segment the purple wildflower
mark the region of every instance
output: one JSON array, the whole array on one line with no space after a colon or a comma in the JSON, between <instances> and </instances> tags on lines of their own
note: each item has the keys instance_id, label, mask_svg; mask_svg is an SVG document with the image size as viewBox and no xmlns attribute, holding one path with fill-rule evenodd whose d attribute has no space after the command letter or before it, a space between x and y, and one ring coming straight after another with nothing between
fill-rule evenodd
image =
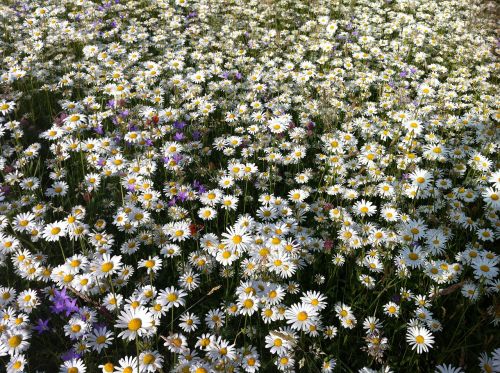
<instances>
[{"instance_id":1,"label":"purple wildflower","mask_svg":"<svg viewBox=\"0 0 500 373\"><path fill-rule=\"evenodd\" d=\"M201 136L201 133L198 131L193 131L192 136L193 140L199 140Z\"/></svg>"},{"instance_id":2,"label":"purple wildflower","mask_svg":"<svg viewBox=\"0 0 500 373\"><path fill-rule=\"evenodd\" d=\"M175 121L173 125L173 127L179 130L181 130L188 124L183 121L179 122L180 121Z\"/></svg>"},{"instance_id":3,"label":"purple wildflower","mask_svg":"<svg viewBox=\"0 0 500 373\"><path fill-rule=\"evenodd\" d=\"M43 332L49 331L48 323L50 319L43 320L38 318L37 325L32 328L37 331L39 335L45 333Z\"/></svg>"},{"instance_id":4,"label":"purple wildflower","mask_svg":"<svg viewBox=\"0 0 500 373\"><path fill-rule=\"evenodd\" d=\"M82 355L77 353L72 349L69 350L61 355L61 359L64 361L68 361L73 359L77 359L81 357Z\"/></svg>"}]
</instances>

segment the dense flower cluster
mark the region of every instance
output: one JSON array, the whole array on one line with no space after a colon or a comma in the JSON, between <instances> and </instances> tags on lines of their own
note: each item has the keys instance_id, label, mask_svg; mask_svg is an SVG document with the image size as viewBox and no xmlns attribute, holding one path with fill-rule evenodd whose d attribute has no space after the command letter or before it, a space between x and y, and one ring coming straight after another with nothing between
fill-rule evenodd
<instances>
[{"instance_id":1,"label":"dense flower cluster","mask_svg":"<svg viewBox=\"0 0 500 373\"><path fill-rule=\"evenodd\" d=\"M500 231L500 179L497 132L500 115L498 45L483 2L474 0L359 0L353 1L247 0L6 0L0 6L1 36L0 157L0 363L10 372L39 371L69 373L320 371L411 371L461 372L478 367L484 372L500 372L499 314L499 256L495 249Z\"/></svg>"}]
</instances>

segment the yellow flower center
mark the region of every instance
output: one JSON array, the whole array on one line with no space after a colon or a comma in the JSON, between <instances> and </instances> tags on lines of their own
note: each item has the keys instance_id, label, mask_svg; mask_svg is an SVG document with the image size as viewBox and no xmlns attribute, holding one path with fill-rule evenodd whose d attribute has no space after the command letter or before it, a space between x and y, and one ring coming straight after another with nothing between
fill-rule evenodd
<instances>
[{"instance_id":1,"label":"yellow flower center","mask_svg":"<svg viewBox=\"0 0 500 373\"><path fill-rule=\"evenodd\" d=\"M112 270L114 266L112 262L107 262L101 265L101 270L106 273Z\"/></svg>"},{"instance_id":2,"label":"yellow flower center","mask_svg":"<svg viewBox=\"0 0 500 373\"><path fill-rule=\"evenodd\" d=\"M169 302L173 302L177 300L178 298L178 297L175 293L171 293L167 295L167 299Z\"/></svg>"},{"instance_id":3,"label":"yellow flower center","mask_svg":"<svg viewBox=\"0 0 500 373\"><path fill-rule=\"evenodd\" d=\"M304 321L308 319L308 314L304 311L302 311L297 314L297 320L300 321Z\"/></svg>"},{"instance_id":4,"label":"yellow flower center","mask_svg":"<svg viewBox=\"0 0 500 373\"><path fill-rule=\"evenodd\" d=\"M128 324L128 328L130 331L134 331L134 332L140 329L142 325L142 320L138 318L133 318L135 319L130 320Z\"/></svg>"},{"instance_id":5,"label":"yellow flower center","mask_svg":"<svg viewBox=\"0 0 500 373\"><path fill-rule=\"evenodd\" d=\"M75 333L76 333L80 332L81 328L82 327L78 324L75 324L71 326L71 331Z\"/></svg>"},{"instance_id":6,"label":"yellow flower center","mask_svg":"<svg viewBox=\"0 0 500 373\"><path fill-rule=\"evenodd\" d=\"M148 365L154 363L155 360L155 356L152 354L145 354L143 358L143 363Z\"/></svg>"},{"instance_id":7,"label":"yellow flower center","mask_svg":"<svg viewBox=\"0 0 500 373\"><path fill-rule=\"evenodd\" d=\"M485 265L481 265L480 267L481 271L485 272L489 272L490 270L489 266Z\"/></svg>"},{"instance_id":8,"label":"yellow flower center","mask_svg":"<svg viewBox=\"0 0 500 373\"><path fill-rule=\"evenodd\" d=\"M21 343L22 341L22 337L18 335L14 335L8 339L8 343L9 347L14 348L18 347Z\"/></svg>"}]
</instances>

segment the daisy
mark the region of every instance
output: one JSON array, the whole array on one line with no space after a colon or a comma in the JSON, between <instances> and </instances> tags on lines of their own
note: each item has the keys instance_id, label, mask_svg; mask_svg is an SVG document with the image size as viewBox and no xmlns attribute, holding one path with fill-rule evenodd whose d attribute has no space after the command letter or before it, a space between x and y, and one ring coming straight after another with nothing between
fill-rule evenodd
<instances>
[{"instance_id":1,"label":"daisy","mask_svg":"<svg viewBox=\"0 0 500 373\"><path fill-rule=\"evenodd\" d=\"M102 373L113 373L115 370L115 365L111 362L108 361L107 363L99 365L98 368L102 370Z\"/></svg>"},{"instance_id":2,"label":"daisy","mask_svg":"<svg viewBox=\"0 0 500 373\"><path fill-rule=\"evenodd\" d=\"M62 181L58 181L60 182L55 182L52 186L46 190L46 195L50 197L59 196L61 197L66 195L69 187L67 183Z\"/></svg>"},{"instance_id":3,"label":"daisy","mask_svg":"<svg viewBox=\"0 0 500 373\"><path fill-rule=\"evenodd\" d=\"M65 334L71 338L71 339L75 339L79 338L85 334L88 328L88 324L86 323L78 317L77 317L69 320L69 321L64 327Z\"/></svg>"},{"instance_id":4,"label":"daisy","mask_svg":"<svg viewBox=\"0 0 500 373\"><path fill-rule=\"evenodd\" d=\"M184 241L190 237L191 235L191 231L187 222L183 221L179 222L176 222L172 224L165 226L165 233L168 234L171 239L175 242L180 242Z\"/></svg>"},{"instance_id":5,"label":"daisy","mask_svg":"<svg viewBox=\"0 0 500 373\"><path fill-rule=\"evenodd\" d=\"M76 113L66 117L64 120L64 122L70 124L75 127L85 122L86 120L86 116L82 114L78 114Z\"/></svg>"},{"instance_id":6,"label":"daisy","mask_svg":"<svg viewBox=\"0 0 500 373\"><path fill-rule=\"evenodd\" d=\"M124 339L129 340L133 340L144 335L149 331L150 331L153 325L153 315L145 308L141 306L135 308L131 308L121 311L120 315L114 327L125 330L121 332L118 336Z\"/></svg>"},{"instance_id":7,"label":"daisy","mask_svg":"<svg viewBox=\"0 0 500 373\"><path fill-rule=\"evenodd\" d=\"M500 370L500 348L496 348L492 353L492 360L494 369Z\"/></svg>"},{"instance_id":8,"label":"daisy","mask_svg":"<svg viewBox=\"0 0 500 373\"><path fill-rule=\"evenodd\" d=\"M498 260L492 260L485 258L478 258L472 262L472 266L474 270L474 275L476 279L484 278L490 280L492 280L496 278L499 272L497 265Z\"/></svg>"},{"instance_id":9,"label":"daisy","mask_svg":"<svg viewBox=\"0 0 500 373\"><path fill-rule=\"evenodd\" d=\"M250 316L257 311L258 307L258 303L256 299L252 296L245 296L247 297L243 297L238 300L238 307L240 314L247 316Z\"/></svg>"},{"instance_id":10,"label":"daisy","mask_svg":"<svg viewBox=\"0 0 500 373\"><path fill-rule=\"evenodd\" d=\"M292 366L293 367L295 365L295 361L291 356L291 355L287 353L288 354L278 356L277 360L275 362L277 366L280 371L288 372Z\"/></svg>"},{"instance_id":11,"label":"daisy","mask_svg":"<svg viewBox=\"0 0 500 373\"><path fill-rule=\"evenodd\" d=\"M67 232L67 223L64 221L60 221L49 224L47 224L44 228L42 233L42 237L47 241L51 242L56 241L58 241L60 238L65 236Z\"/></svg>"},{"instance_id":12,"label":"daisy","mask_svg":"<svg viewBox=\"0 0 500 373\"><path fill-rule=\"evenodd\" d=\"M5 116L7 114L11 112L15 109L15 102L11 101L11 102L3 100L1 101L0 102L0 113Z\"/></svg>"},{"instance_id":13,"label":"daisy","mask_svg":"<svg viewBox=\"0 0 500 373\"><path fill-rule=\"evenodd\" d=\"M138 268L146 268L147 272L148 275L156 273L160 270L162 266L162 262L158 256L154 256L154 257L149 256L147 260L143 259L138 262Z\"/></svg>"},{"instance_id":14,"label":"daisy","mask_svg":"<svg viewBox=\"0 0 500 373\"><path fill-rule=\"evenodd\" d=\"M101 258L97 260L96 265L96 275L100 278L113 275L119 271L122 267L121 256L112 256L109 254L104 254Z\"/></svg>"},{"instance_id":15,"label":"daisy","mask_svg":"<svg viewBox=\"0 0 500 373\"><path fill-rule=\"evenodd\" d=\"M342 303L337 303L335 306L335 314L336 312L338 318L343 319L352 317L353 315L351 311L351 307L348 306Z\"/></svg>"},{"instance_id":16,"label":"daisy","mask_svg":"<svg viewBox=\"0 0 500 373\"><path fill-rule=\"evenodd\" d=\"M418 354L420 354L423 352L428 352L429 348L432 348L434 341L434 337L426 328L417 326L413 326L407 330L406 339L408 343L412 346L412 350L416 349Z\"/></svg>"},{"instance_id":17,"label":"daisy","mask_svg":"<svg viewBox=\"0 0 500 373\"><path fill-rule=\"evenodd\" d=\"M486 228L481 228L483 229L478 229L476 233L477 238L482 241L489 241L493 242L495 240L495 236L494 232L490 229Z\"/></svg>"},{"instance_id":18,"label":"daisy","mask_svg":"<svg viewBox=\"0 0 500 373\"><path fill-rule=\"evenodd\" d=\"M0 345L3 345L11 356L21 353L28 349L30 344L29 340L31 336L29 332L25 329L17 328L18 329L8 330L1 335L0 340ZM5 320L6 315L5 313L4 320Z\"/></svg>"},{"instance_id":19,"label":"daisy","mask_svg":"<svg viewBox=\"0 0 500 373\"><path fill-rule=\"evenodd\" d=\"M16 295L16 291L14 288L4 287L0 287L0 306L3 308L7 306L8 304L14 300Z\"/></svg>"},{"instance_id":20,"label":"daisy","mask_svg":"<svg viewBox=\"0 0 500 373\"><path fill-rule=\"evenodd\" d=\"M214 209L210 207L203 207L198 210L198 216L203 220L209 221L214 219L217 215L217 211Z\"/></svg>"},{"instance_id":21,"label":"daisy","mask_svg":"<svg viewBox=\"0 0 500 373\"><path fill-rule=\"evenodd\" d=\"M368 332L374 332L374 331L379 329L382 328L382 325L380 321L376 317L370 316L366 318L363 323L363 328Z\"/></svg>"},{"instance_id":22,"label":"daisy","mask_svg":"<svg viewBox=\"0 0 500 373\"><path fill-rule=\"evenodd\" d=\"M161 370L163 363L163 357L156 351L151 351L148 350L140 352L142 353L139 356L139 361L140 365L139 368L141 372L155 372Z\"/></svg>"},{"instance_id":23,"label":"daisy","mask_svg":"<svg viewBox=\"0 0 500 373\"><path fill-rule=\"evenodd\" d=\"M336 22L332 21L333 22L328 23L326 27L326 31L329 35L333 35L337 31L338 27Z\"/></svg>"},{"instance_id":24,"label":"daisy","mask_svg":"<svg viewBox=\"0 0 500 373\"><path fill-rule=\"evenodd\" d=\"M7 373L13 373L18 372L20 373L25 371L27 361L26 360L25 356L21 354L16 355L12 356L8 364L7 365Z\"/></svg>"},{"instance_id":25,"label":"daisy","mask_svg":"<svg viewBox=\"0 0 500 373\"><path fill-rule=\"evenodd\" d=\"M187 333L189 333L196 330L197 329L200 322L199 318L194 314L188 312L181 315L180 319L181 323L179 325L182 330Z\"/></svg>"},{"instance_id":26,"label":"daisy","mask_svg":"<svg viewBox=\"0 0 500 373\"><path fill-rule=\"evenodd\" d=\"M265 346L272 354L276 354L281 355L287 352L291 348L293 344L290 342L294 340L287 333L283 333L276 331L272 331L266 336L265 341L266 345Z\"/></svg>"},{"instance_id":27,"label":"daisy","mask_svg":"<svg viewBox=\"0 0 500 373\"><path fill-rule=\"evenodd\" d=\"M442 364L435 367L435 373L464 373L463 369L459 367L458 368L453 366L450 364L448 365Z\"/></svg>"},{"instance_id":28,"label":"daisy","mask_svg":"<svg viewBox=\"0 0 500 373\"><path fill-rule=\"evenodd\" d=\"M248 233L246 229L235 226L229 228L227 233L223 233L222 236L223 237L222 242L228 250L241 251L246 250L248 246L251 242L251 237Z\"/></svg>"},{"instance_id":29,"label":"daisy","mask_svg":"<svg viewBox=\"0 0 500 373\"><path fill-rule=\"evenodd\" d=\"M269 207L265 206L261 206L257 211L257 217L265 221L270 221L275 219L277 214L277 209L271 206Z\"/></svg>"},{"instance_id":30,"label":"daisy","mask_svg":"<svg viewBox=\"0 0 500 373\"><path fill-rule=\"evenodd\" d=\"M482 193L483 198L486 204L490 205L491 207L497 211L500 210L500 193L497 189L491 188L486 188Z\"/></svg>"},{"instance_id":31,"label":"daisy","mask_svg":"<svg viewBox=\"0 0 500 373\"><path fill-rule=\"evenodd\" d=\"M268 120L267 126L271 132L271 133L275 134L279 134L287 130L288 126L288 124L281 118L275 118L269 121Z\"/></svg>"},{"instance_id":32,"label":"daisy","mask_svg":"<svg viewBox=\"0 0 500 373\"><path fill-rule=\"evenodd\" d=\"M253 351L248 353L244 353L243 359L242 366L245 372L253 373L258 371L261 365L260 361L259 360L259 356L256 351ZM254 348L251 349L254 350Z\"/></svg>"},{"instance_id":33,"label":"daisy","mask_svg":"<svg viewBox=\"0 0 500 373\"><path fill-rule=\"evenodd\" d=\"M269 324L274 321L276 321L278 316L277 313L278 311L276 307L270 306L265 306L267 307L263 307L261 312L261 316L265 324Z\"/></svg>"},{"instance_id":34,"label":"daisy","mask_svg":"<svg viewBox=\"0 0 500 373\"><path fill-rule=\"evenodd\" d=\"M388 303L384 305L384 313L391 317L398 317L400 307L395 303L393 302L388 302Z\"/></svg>"},{"instance_id":35,"label":"daisy","mask_svg":"<svg viewBox=\"0 0 500 373\"><path fill-rule=\"evenodd\" d=\"M175 308L186 305L184 297L188 294L183 291L175 288L172 286L159 292L159 299L163 300L167 306L167 310L171 308Z\"/></svg>"},{"instance_id":36,"label":"daisy","mask_svg":"<svg viewBox=\"0 0 500 373\"><path fill-rule=\"evenodd\" d=\"M118 366L115 367L116 371L116 373L132 373L136 372L139 368L139 363L137 359L137 357L131 357L127 356L123 358L121 358L118 362Z\"/></svg>"},{"instance_id":37,"label":"daisy","mask_svg":"<svg viewBox=\"0 0 500 373\"><path fill-rule=\"evenodd\" d=\"M112 344L113 339L113 332L110 331L104 326L100 327L96 327L92 332L88 334L88 341L91 348L95 351L99 353L110 345Z\"/></svg>"},{"instance_id":38,"label":"daisy","mask_svg":"<svg viewBox=\"0 0 500 373\"><path fill-rule=\"evenodd\" d=\"M284 278L288 278L292 276L295 272L297 267L295 263L291 260L286 252L276 251L271 255L270 254L268 261L266 265L271 271L277 273L280 277Z\"/></svg>"},{"instance_id":39,"label":"daisy","mask_svg":"<svg viewBox=\"0 0 500 373\"><path fill-rule=\"evenodd\" d=\"M300 299L303 304L308 304L312 306L314 308L318 310L322 310L323 309L327 306L326 297L319 292L317 291L307 291Z\"/></svg>"},{"instance_id":40,"label":"daisy","mask_svg":"<svg viewBox=\"0 0 500 373\"><path fill-rule=\"evenodd\" d=\"M422 132L423 128L420 121L416 120L410 120L403 123L404 128L410 133L415 134L413 135L418 135Z\"/></svg>"},{"instance_id":41,"label":"daisy","mask_svg":"<svg viewBox=\"0 0 500 373\"><path fill-rule=\"evenodd\" d=\"M434 90L430 85L426 84L421 84L418 90L418 94L423 97L429 97L433 96L434 92Z\"/></svg>"},{"instance_id":42,"label":"daisy","mask_svg":"<svg viewBox=\"0 0 500 373\"><path fill-rule=\"evenodd\" d=\"M307 331L316 319L318 315L317 311L310 305L301 303L301 304L296 303L286 310L285 315L288 324L290 324L292 329L297 330Z\"/></svg>"},{"instance_id":43,"label":"daisy","mask_svg":"<svg viewBox=\"0 0 500 373\"><path fill-rule=\"evenodd\" d=\"M21 213L17 215L16 216L14 220L13 229L20 232L29 231L31 230L33 226L33 222L35 219L35 215L31 213L27 212L29 213Z\"/></svg>"},{"instance_id":44,"label":"daisy","mask_svg":"<svg viewBox=\"0 0 500 373\"><path fill-rule=\"evenodd\" d=\"M212 342L214 338L214 336L208 333L205 333L198 337L197 336L197 340L194 346L202 350L206 350L208 347Z\"/></svg>"},{"instance_id":45,"label":"daisy","mask_svg":"<svg viewBox=\"0 0 500 373\"><path fill-rule=\"evenodd\" d=\"M73 359L66 361L61 365L59 369L59 373L85 373L86 371L86 367L82 359L77 358L73 358Z\"/></svg>"},{"instance_id":46,"label":"daisy","mask_svg":"<svg viewBox=\"0 0 500 373\"><path fill-rule=\"evenodd\" d=\"M427 170L421 169L416 169L411 175L410 173L410 178L415 186L416 186L421 190L426 190L427 188L433 180L433 178L431 174Z\"/></svg>"},{"instance_id":47,"label":"daisy","mask_svg":"<svg viewBox=\"0 0 500 373\"><path fill-rule=\"evenodd\" d=\"M394 195L394 187L391 185L387 183L382 183L377 187L378 189L379 194L383 197L390 197Z\"/></svg>"},{"instance_id":48,"label":"daisy","mask_svg":"<svg viewBox=\"0 0 500 373\"><path fill-rule=\"evenodd\" d=\"M226 195L222 197L220 203L221 203L221 207L225 210L231 210L233 211L237 209L238 202L238 198L234 196L230 195Z\"/></svg>"},{"instance_id":49,"label":"daisy","mask_svg":"<svg viewBox=\"0 0 500 373\"><path fill-rule=\"evenodd\" d=\"M209 328L213 329L217 328L217 329L223 326L225 322L224 313L220 310L216 309L214 310L210 310L207 314L205 318L205 322L208 326Z\"/></svg>"},{"instance_id":50,"label":"daisy","mask_svg":"<svg viewBox=\"0 0 500 373\"><path fill-rule=\"evenodd\" d=\"M376 213L377 209L372 203L363 199L360 201L356 202L354 206L353 205L353 210L356 215L363 216L370 216Z\"/></svg>"},{"instance_id":51,"label":"daisy","mask_svg":"<svg viewBox=\"0 0 500 373\"><path fill-rule=\"evenodd\" d=\"M203 193L200 197L199 196L201 202L205 205L212 207L213 207L218 203L219 203L220 199L222 196L222 192L218 189L214 189Z\"/></svg>"},{"instance_id":52,"label":"daisy","mask_svg":"<svg viewBox=\"0 0 500 373\"><path fill-rule=\"evenodd\" d=\"M499 170L492 173L491 174L488 179L488 182L492 183L494 188L499 189L500 189L500 170Z\"/></svg>"},{"instance_id":53,"label":"daisy","mask_svg":"<svg viewBox=\"0 0 500 373\"><path fill-rule=\"evenodd\" d=\"M221 264L224 266L230 266L234 261L238 260L239 257L236 252L227 248L224 247L216 253L216 260Z\"/></svg>"},{"instance_id":54,"label":"daisy","mask_svg":"<svg viewBox=\"0 0 500 373\"><path fill-rule=\"evenodd\" d=\"M230 360L234 360L236 357L236 349L234 344L230 344L229 342L225 340L220 337L216 337L208 347L208 355L213 359L220 359L225 361Z\"/></svg>"},{"instance_id":55,"label":"daisy","mask_svg":"<svg viewBox=\"0 0 500 373\"><path fill-rule=\"evenodd\" d=\"M419 267L423 265L423 261L426 255L426 253L418 246L416 246L411 249L407 247L401 252L401 257L404 259L405 263L413 268L415 268Z\"/></svg>"},{"instance_id":56,"label":"daisy","mask_svg":"<svg viewBox=\"0 0 500 373\"><path fill-rule=\"evenodd\" d=\"M191 291L195 289L199 286L199 278L200 276L196 273L194 273L190 268L179 277L179 286L180 286L186 290Z\"/></svg>"},{"instance_id":57,"label":"daisy","mask_svg":"<svg viewBox=\"0 0 500 373\"><path fill-rule=\"evenodd\" d=\"M181 334L177 333L173 334L171 334L166 338L164 346L168 348L168 350L174 353L182 353L187 347L187 340L185 336Z\"/></svg>"},{"instance_id":58,"label":"daisy","mask_svg":"<svg viewBox=\"0 0 500 373\"><path fill-rule=\"evenodd\" d=\"M292 189L288 194L289 200L296 203L303 202L309 195L310 194L306 191L301 189Z\"/></svg>"}]
</instances>

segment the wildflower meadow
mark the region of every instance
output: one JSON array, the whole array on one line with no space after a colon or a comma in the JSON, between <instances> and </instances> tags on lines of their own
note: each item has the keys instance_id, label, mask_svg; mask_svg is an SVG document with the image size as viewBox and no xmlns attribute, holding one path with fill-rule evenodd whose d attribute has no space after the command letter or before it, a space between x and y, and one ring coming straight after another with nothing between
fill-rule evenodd
<instances>
[{"instance_id":1,"label":"wildflower meadow","mask_svg":"<svg viewBox=\"0 0 500 373\"><path fill-rule=\"evenodd\" d=\"M500 5L494 1L472 0L0 0L0 372L69 373L420 372L431 373L500 372L500 172L499 167L500 77Z\"/></svg>"}]
</instances>

